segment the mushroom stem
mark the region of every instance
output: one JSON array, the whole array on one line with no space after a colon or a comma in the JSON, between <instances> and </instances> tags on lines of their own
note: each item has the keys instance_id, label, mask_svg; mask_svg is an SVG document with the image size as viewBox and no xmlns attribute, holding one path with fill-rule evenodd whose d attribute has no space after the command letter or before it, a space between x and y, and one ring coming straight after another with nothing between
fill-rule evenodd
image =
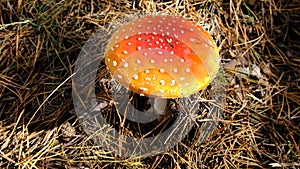
<instances>
[{"instance_id":1,"label":"mushroom stem","mask_svg":"<svg viewBox=\"0 0 300 169\"><path fill-rule=\"evenodd\" d=\"M163 114L165 110L167 103L168 100L163 98L155 98L154 101L154 106L153 104L154 108L154 111L158 114Z\"/></svg>"}]
</instances>

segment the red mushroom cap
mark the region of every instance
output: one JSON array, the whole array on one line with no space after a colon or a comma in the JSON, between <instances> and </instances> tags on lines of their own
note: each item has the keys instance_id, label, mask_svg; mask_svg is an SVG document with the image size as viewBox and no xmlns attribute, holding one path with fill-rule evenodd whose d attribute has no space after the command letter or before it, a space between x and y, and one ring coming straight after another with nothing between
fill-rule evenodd
<instances>
[{"instance_id":1,"label":"red mushroom cap","mask_svg":"<svg viewBox=\"0 0 300 169\"><path fill-rule=\"evenodd\" d=\"M217 47L212 37L199 25L182 17L163 15L161 16L147 16L133 20L122 26L113 34L107 46L105 60L110 72L117 81L134 92L147 96L163 98L175 98L188 96L206 87L215 76L219 68L220 59Z\"/></svg>"}]
</instances>

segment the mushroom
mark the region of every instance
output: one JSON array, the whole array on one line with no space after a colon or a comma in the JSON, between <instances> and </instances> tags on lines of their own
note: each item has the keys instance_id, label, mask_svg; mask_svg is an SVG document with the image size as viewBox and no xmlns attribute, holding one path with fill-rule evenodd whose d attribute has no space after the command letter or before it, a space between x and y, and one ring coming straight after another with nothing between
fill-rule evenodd
<instances>
[{"instance_id":1,"label":"mushroom","mask_svg":"<svg viewBox=\"0 0 300 169\"><path fill-rule=\"evenodd\" d=\"M105 62L111 74L120 84L134 92L144 96L158 98L179 98L188 96L197 92L203 89L212 81L219 69L220 59L217 47L212 37L199 25L194 22L179 16L161 15L151 15L135 19L125 24L113 33L106 49Z\"/></svg>"}]
</instances>

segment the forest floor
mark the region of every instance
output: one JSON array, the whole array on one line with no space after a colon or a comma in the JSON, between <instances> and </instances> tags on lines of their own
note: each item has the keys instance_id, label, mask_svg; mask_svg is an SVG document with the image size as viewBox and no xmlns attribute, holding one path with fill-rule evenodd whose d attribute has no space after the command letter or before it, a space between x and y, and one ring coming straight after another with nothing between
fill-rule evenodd
<instances>
[{"instance_id":1,"label":"forest floor","mask_svg":"<svg viewBox=\"0 0 300 169\"><path fill-rule=\"evenodd\" d=\"M300 11L300 3L296 0L279 1L269 0L223 0L195 1L187 0L165 1L126 0L72 1L40 1L18 0L18 1L0 1L0 168L196 168L300 168ZM213 134L201 144L196 144L200 134L195 132L167 152L158 155L142 158L121 158L105 150L85 133L75 113L72 97L72 82L70 78L74 70L74 64L83 46L92 34L107 24L145 14L168 14L181 16L205 25L209 25L209 32L215 40L220 50L226 85L226 100L223 109L223 117Z\"/></svg>"}]
</instances>

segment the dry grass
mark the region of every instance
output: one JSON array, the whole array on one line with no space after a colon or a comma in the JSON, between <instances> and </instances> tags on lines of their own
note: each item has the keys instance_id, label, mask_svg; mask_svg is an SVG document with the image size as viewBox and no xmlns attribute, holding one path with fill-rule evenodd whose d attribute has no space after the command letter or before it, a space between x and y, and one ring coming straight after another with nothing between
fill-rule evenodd
<instances>
[{"instance_id":1,"label":"dry grass","mask_svg":"<svg viewBox=\"0 0 300 169\"><path fill-rule=\"evenodd\" d=\"M1 1L0 6L0 150L0 168L270 168L275 165L284 168L300 168L300 162L300 44L300 5L296 0L280 1L270 0L263 1L253 0L234 0L193 2L189 0L163 1L114 1L104 0L87 2L83 1L20 1ZM164 13L181 15L203 24L209 24L211 33L217 42L225 69L226 80L228 83L224 118L213 135L203 144L197 144L198 134L191 138L186 139L172 150L164 154L142 159L120 159L98 147L82 130L75 115L72 105L71 90L71 80L61 83L71 76L74 63L84 43L94 32L105 24L138 14L148 14L151 13Z\"/></svg>"}]
</instances>

